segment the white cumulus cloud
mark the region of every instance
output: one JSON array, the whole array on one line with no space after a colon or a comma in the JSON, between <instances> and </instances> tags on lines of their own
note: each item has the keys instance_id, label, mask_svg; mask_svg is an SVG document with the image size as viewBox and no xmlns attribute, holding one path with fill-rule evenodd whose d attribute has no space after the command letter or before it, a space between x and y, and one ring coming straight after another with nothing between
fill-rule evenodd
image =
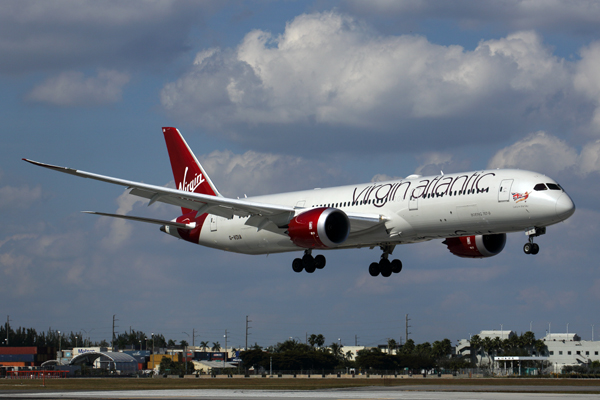
<instances>
[{"instance_id":1,"label":"white cumulus cloud","mask_svg":"<svg viewBox=\"0 0 600 400\"><path fill-rule=\"evenodd\" d=\"M15 208L27 208L34 202L41 198L41 187L38 185L32 188L24 185L19 187L7 186L0 187L0 209Z\"/></svg>"},{"instance_id":2,"label":"white cumulus cloud","mask_svg":"<svg viewBox=\"0 0 600 400\"><path fill-rule=\"evenodd\" d=\"M296 157L249 151L242 154L237 154L228 151L215 151L207 155L200 157L201 162L213 182L222 194L229 196L259 195L314 188L322 185L340 176L340 172L323 163Z\"/></svg>"},{"instance_id":3,"label":"white cumulus cloud","mask_svg":"<svg viewBox=\"0 0 600 400\"><path fill-rule=\"evenodd\" d=\"M123 86L129 82L130 78L129 74L112 70L100 70L96 76L87 77L81 72L73 71L61 73L58 76L52 77L33 89L27 96L29 100L53 105L70 107L75 106L93 106L109 104L117 102L121 100Z\"/></svg>"},{"instance_id":4,"label":"white cumulus cloud","mask_svg":"<svg viewBox=\"0 0 600 400\"><path fill-rule=\"evenodd\" d=\"M261 127L298 125L332 135L332 127L377 131L394 138L409 138L430 146L433 138L440 138L439 127L450 125L455 132L465 126L460 135L449 136L440 140L456 144L457 140L470 141L482 134L478 126L483 125L488 133L509 126L522 128L526 123L571 118L577 111L570 64L552 54L540 35L532 31L515 32L503 38L480 42L476 49L469 51L460 46L440 46L416 35L382 36L360 20L334 12L301 15L287 23L285 31L277 36L258 30L250 31L235 49L212 48L199 52L193 64L179 79L164 86L160 96L164 108L173 116L203 127L228 133L236 140L244 137L234 133L241 124L255 135L273 141L275 134ZM277 135L295 135L295 131L278 130Z\"/></svg>"},{"instance_id":5,"label":"white cumulus cloud","mask_svg":"<svg viewBox=\"0 0 600 400\"><path fill-rule=\"evenodd\" d=\"M574 82L575 88L587 96L595 109L593 118L593 122L596 132L600 132L600 67L600 42L594 42L589 46L581 50L581 60L578 64L576 73L574 77Z\"/></svg>"},{"instance_id":6,"label":"white cumulus cloud","mask_svg":"<svg viewBox=\"0 0 600 400\"><path fill-rule=\"evenodd\" d=\"M490 160L488 164L488 168L518 168L536 171L547 174L555 175L563 171L570 170L582 176L600 172L600 140L584 144L579 152L565 141L543 131L539 131L531 134L509 146L498 151Z\"/></svg>"}]
</instances>

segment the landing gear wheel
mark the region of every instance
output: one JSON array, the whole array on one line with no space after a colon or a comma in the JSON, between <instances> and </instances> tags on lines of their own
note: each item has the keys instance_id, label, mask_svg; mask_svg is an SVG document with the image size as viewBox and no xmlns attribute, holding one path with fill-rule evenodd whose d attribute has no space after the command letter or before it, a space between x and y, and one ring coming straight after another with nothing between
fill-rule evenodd
<instances>
[{"instance_id":1,"label":"landing gear wheel","mask_svg":"<svg viewBox=\"0 0 600 400\"><path fill-rule=\"evenodd\" d=\"M525 254L531 254L532 250L532 246L533 247L531 243L527 243L523 246L523 250Z\"/></svg>"},{"instance_id":2,"label":"landing gear wheel","mask_svg":"<svg viewBox=\"0 0 600 400\"><path fill-rule=\"evenodd\" d=\"M535 243L532 244L531 253L533 255L535 255L539 253L539 245Z\"/></svg>"},{"instance_id":3,"label":"landing gear wheel","mask_svg":"<svg viewBox=\"0 0 600 400\"><path fill-rule=\"evenodd\" d=\"M369 274L374 277L379 275L380 271L380 267L378 263L373 262L373 263L370 264L369 269Z\"/></svg>"},{"instance_id":4,"label":"landing gear wheel","mask_svg":"<svg viewBox=\"0 0 600 400\"><path fill-rule=\"evenodd\" d=\"M302 261L304 269L309 273L313 273L314 272L316 268L315 263L315 259L310 254L306 254L302 257Z\"/></svg>"},{"instance_id":5,"label":"landing gear wheel","mask_svg":"<svg viewBox=\"0 0 600 400\"><path fill-rule=\"evenodd\" d=\"M315 267L318 269L323 269L326 264L326 260L324 256L322 255L318 255L314 257Z\"/></svg>"},{"instance_id":6,"label":"landing gear wheel","mask_svg":"<svg viewBox=\"0 0 600 400\"><path fill-rule=\"evenodd\" d=\"M392 262L391 260L391 268L393 273L397 273L401 272L402 268L402 263L400 260L396 259L395 258Z\"/></svg>"},{"instance_id":7,"label":"landing gear wheel","mask_svg":"<svg viewBox=\"0 0 600 400\"><path fill-rule=\"evenodd\" d=\"M297 258L295 259L294 259L292 264L292 268L294 272L299 273L304 269L302 259L298 258Z\"/></svg>"},{"instance_id":8,"label":"landing gear wheel","mask_svg":"<svg viewBox=\"0 0 600 400\"><path fill-rule=\"evenodd\" d=\"M392 272L391 262L387 259L383 258L385 259L381 259L380 263L379 263L381 274L383 277L387 277L391 276Z\"/></svg>"}]
</instances>

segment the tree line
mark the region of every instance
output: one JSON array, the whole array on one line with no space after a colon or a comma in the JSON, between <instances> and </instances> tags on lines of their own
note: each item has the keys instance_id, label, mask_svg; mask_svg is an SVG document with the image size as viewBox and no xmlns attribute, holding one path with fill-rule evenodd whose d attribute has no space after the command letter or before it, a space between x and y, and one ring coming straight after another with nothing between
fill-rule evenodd
<instances>
[{"instance_id":1,"label":"tree line","mask_svg":"<svg viewBox=\"0 0 600 400\"><path fill-rule=\"evenodd\" d=\"M65 349L79 347L111 347L111 343L105 340L97 341L92 341L88 339L91 332L62 332L49 328L47 332L38 332L33 328L26 328L20 327L14 330L9 326L8 333L8 343L10 346L33 347L52 347ZM122 332L115 335L114 342L114 347L120 349L144 349L148 350L153 348L184 348L190 344L187 341L181 340L178 345L174 340L165 338L164 335L158 333L148 335L141 331L131 330L128 332ZM218 342L200 341L199 346L204 351L211 351L218 352L222 350L221 344ZM0 327L0 345L6 345L7 334L5 325Z\"/></svg>"},{"instance_id":2,"label":"tree line","mask_svg":"<svg viewBox=\"0 0 600 400\"><path fill-rule=\"evenodd\" d=\"M90 341L88 332L61 332L50 328L45 332L38 332L33 328L26 328L20 327L14 330L9 326L8 333L8 345L13 346L19 346L52 347L64 349L78 347L110 347L112 344L105 340L97 341ZM175 341L166 338L161 334L147 335L140 331L132 330L115 335L114 343L116 347L121 349L130 348L138 349L145 348L152 345L152 339L156 348L167 347L177 347ZM0 328L0 340L2 345L6 345L7 332L5 325Z\"/></svg>"},{"instance_id":3,"label":"tree line","mask_svg":"<svg viewBox=\"0 0 600 400\"><path fill-rule=\"evenodd\" d=\"M456 359L450 359L453 351L449 338L431 344L427 342L416 345L411 338L400 347L394 339L388 339L388 351L384 352L378 348L364 349L355 354L350 351L345 352L343 346L335 342L325 347L325 338L321 335L312 334L306 344L291 339L264 349L257 345L250 349L240 353L244 368L252 367L267 370L271 369L280 371L336 370L344 370L348 368L367 370L374 370L429 369L433 368L456 369L470 366L470 360Z\"/></svg>"}]
</instances>

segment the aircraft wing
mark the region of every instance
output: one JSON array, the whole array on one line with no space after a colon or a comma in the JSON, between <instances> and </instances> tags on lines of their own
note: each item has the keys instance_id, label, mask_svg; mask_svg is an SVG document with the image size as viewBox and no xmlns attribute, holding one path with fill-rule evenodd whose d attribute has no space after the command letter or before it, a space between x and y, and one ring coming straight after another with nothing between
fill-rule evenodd
<instances>
[{"instance_id":1,"label":"aircraft wing","mask_svg":"<svg viewBox=\"0 0 600 400\"><path fill-rule=\"evenodd\" d=\"M190 230L196 228L196 222L185 224L187 223L180 223L173 221L161 220L157 219L140 217L124 215L120 214L113 214L100 212L88 211L81 211L84 213L110 217L149 223L164 226L162 225L172 227L178 229L183 229Z\"/></svg>"},{"instance_id":2,"label":"aircraft wing","mask_svg":"<svg viewBox=\"0 0 600 400\"><path fill-rule=\"evenodd\" d=\"M294 208L288 206L259 203L243 200L193 193L165 187L153 185L106 176L69 168L47 164L27 159L23 160L35 165L76 176L97 180L122 186L131 189L130 194L149 199L151 204L157 201L198 211L199 214L208 213L230 218L236 215L243 217L256 214L268 216L284 213L294 212Z\"/></svg>"},{"instance_id":3,"label":"aircraft wing","mask_svg":"<svg viewBox=\"0 0 600 400\"><path fill-rule=\"evenodd\" d=\"M231 219L234 215L242 217L251 217L247 224L255 226L260 230L271 222L280 227L284 227L298 210L291 206L253 202L246 199L234 199L190 192L111 177L70 168L43 163L23 158L23 160L35 165L68 174L118 185L130 188L130 194L149 199L149 206L155 202L160 202L189 209L196 210L198 215L205 213L216 215ZM377 214L368 214L348 213L352 233L371 229L376 226L385 222L386 218ZM96 214L165 225L172 225L179 228L193 229L189 226L177 226L171 221L162 221L144 218L102 213L94 213Z\"/></svg>"}]
</instances>

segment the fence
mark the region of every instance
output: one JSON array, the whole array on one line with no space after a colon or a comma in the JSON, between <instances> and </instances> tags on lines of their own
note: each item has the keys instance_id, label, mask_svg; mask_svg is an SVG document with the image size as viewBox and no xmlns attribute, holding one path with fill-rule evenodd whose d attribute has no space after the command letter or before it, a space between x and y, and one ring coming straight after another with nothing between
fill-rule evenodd
<instances>
[{"instance_id":1,"label":"fence","mask_svg":"<svg viewBox=\"0 0 600 400\"><path fill-rule=\"evenodd\" d=\"M6 379L46 379L65 378L68 372L69 371L47 371L25 370L19 371L7 371L6 375Z\"/></svg>"}]
</instances>

